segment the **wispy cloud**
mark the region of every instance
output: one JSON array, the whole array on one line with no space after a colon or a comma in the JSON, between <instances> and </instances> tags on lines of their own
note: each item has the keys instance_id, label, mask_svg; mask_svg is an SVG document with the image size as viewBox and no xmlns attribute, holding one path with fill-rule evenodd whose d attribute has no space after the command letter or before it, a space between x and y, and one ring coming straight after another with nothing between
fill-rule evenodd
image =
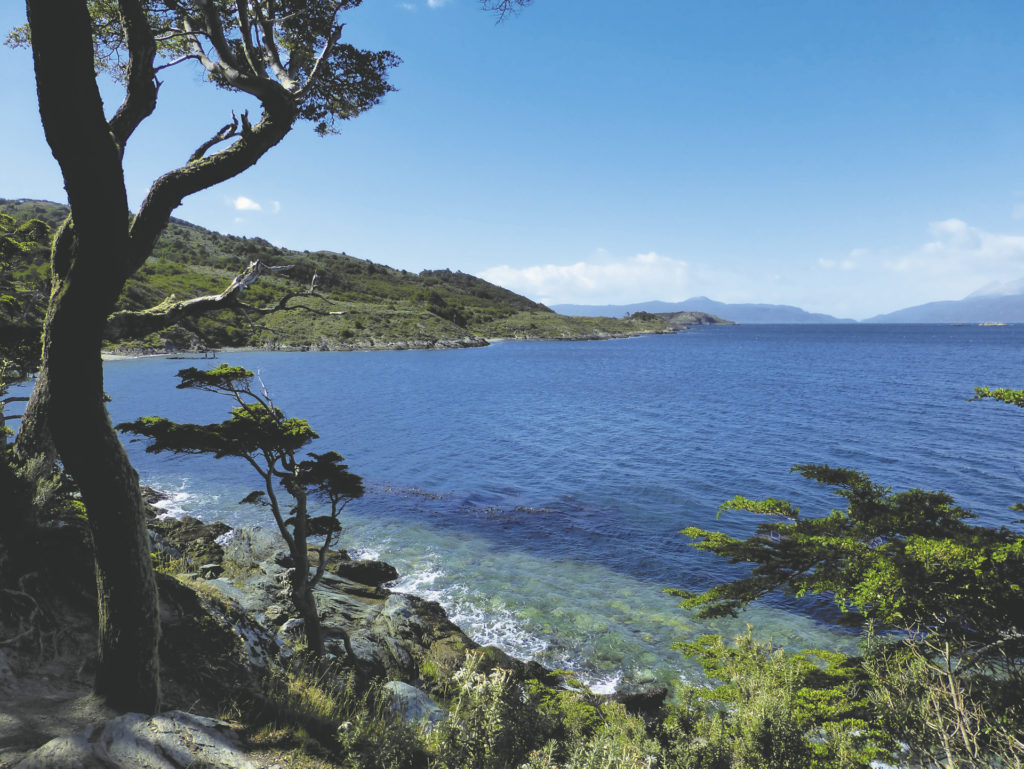
<instances>
[{"instance_id":1,"label":"wispy cloud","mask_svg":"<svg viewBox=\"0 0 1024 769\"><path fill-rule=\"evenodd\" d=\"M440 8L448 4L452 0L427 0L427 6L433 9Z\"/></svg>"},{"instance_id":2,"label":"wispy cloud","mask_svg":"<svg viewBox=\"0 0 1024 769\"><path fill-rule=\"evenodd\" d=\"M844 259L838 259L818 258L818 265L827 269L843 271L851 271L857 268L857 263L853 257Z\"/></svg>"},{"instance_id":3,"label":"wispy cloud","mask_svg":"<svg viewBox=\"0 0 1024 769\"><path fill-rule=\"evenodd\" d=\"M417 7L414 3L410 2L400 2L399 7L407 11L416 11Z\"/></svg>"},{"instance_id":4,"label":"wispy cloud","mask_svg":"<svg viewBox=\"0 0 1024 769\"><path fill-rule=\"evenodd\" d=\"M281 209L281 205L280 201L272 201L272 213L276 214L280 213Z\"/></svg>"},{"instance_id":5,"label":"wispy cloud","mask_svg":"<svg viewBox=\"0 0 1024 769\"><path fill-rule=\"evenodd\" d=\"M262 206L257 202L245 196L239 196L232 201L234 208L239 211L258 211L262 210Z\"/></svg>"},{"instance_id":6,"label":"wispy cloud","mask_svg":"<svg viewBox=\"0 0 1024 769\"><path fill-rule=\"evenodd\" d=\"M1024 278L1024 235L989 232L956 217L931 223L928 227L928 239L917 246L902 251L854 249L847 258L818 258L817 263L822 270L834 273L834 279L817 286L819 310L836 314L836 308L858 318L935 301L961 299L987 285ZM801 283L801 277L794 273L791 279L794 285Z\"/></svg>"},{"instance_id":7,"label":"wispy cloud","mask_svg":"<svg viewBox=\"0 0 1024 769\"><path fill-rule=\"evenodd\" d=\"M887 269L898 272L914 271L923 274L941 275L968 272L983 277L995 271L1003 275L1007 270L1024 270L1024 236L991 233L970 225L962 220L954 218L930 224L932 239L913 252L885 261L884 265Z\"/></svg>"},{"instance_id":8,"label":"wispy cloud","mask_svg":"<svg viewBox=\"0 0 1024 769\"><path fill-rule=\"evenodd\" d=\"M652 252L619 259L600 251L584 260L569 264L543 264L523 267L499 266L478 273L482 278L547 304L626 304L648 300L680 301L693 296L705 295L722 302L758 302L796 305L810 311L860 318L938 300L960 299L990 283L1024 280L1024 234L992 233L956 218L931 223L919 244L902 250L857 248L837 253L784 260L671 258Z\"/></svg>"},{"instance_id":9,"label":"wispy cloud","mask_svg":"<svg viewBox=\"0 0 1024 769\"><path fill-rule=\"evenodd\" d=\"M619 304L651 298L678 299L685 298L689 285L689 268L686 262L650 252L619 261L583 261L565 265L548 264L518 268L505 265L482 271L479 277L546 303Z\"/></svg>"}]
</instances>

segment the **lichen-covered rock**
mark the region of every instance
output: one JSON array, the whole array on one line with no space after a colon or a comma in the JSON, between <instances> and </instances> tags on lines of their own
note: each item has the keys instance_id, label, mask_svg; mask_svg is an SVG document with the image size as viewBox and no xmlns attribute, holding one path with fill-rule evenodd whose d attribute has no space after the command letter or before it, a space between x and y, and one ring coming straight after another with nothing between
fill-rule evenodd
<instances>
[{"instance_id":1,"label":"lichen-covered rock","mask_svg":"<svg viewBox=\"0 0 1024 769\"><path fill-rule=\"evenodd\" d=\"M164 545L170 547L184 558L197 566L222 563L225 549L215 541L232 528L221 522L206 524L195 518L186 516L181 518L157 518L149 522L149 528L157 534Z\"/></svg>"},{"instance_id":2,"label":"lichen-covered rock","mask_svg":"<svg viewBox=\"0 0 1024 769\"><path fill-rule=\"evenodd\" d=\"M169 576L158 574L157 579L160 596L161 620L160 661L162 670L167 671L164 699L171 706L187 706L199 697L214 705L250 694L257 697L259 680L281 654L282 647L272 632L231 601L207 589L211 582L184 584ZM203 659L203 664L197 666L196 659ZM197 592L200 583L204 589Z\"/></svg>"},{"instance_id":3,"label":"lichen-covered rock","mask_svg":"<svg viewBox=\"0 0 1024 769\"><path fill-rule=\"evenodd\" d=\"M92 725L70 736L57 738L40 747L17 765L17 769L187 769L203 766L231 769L257 769L257 765L247 757L230 725L226 722L177 711L173 711L152 717L131 713Z\"/></svg>"}]
</instances>

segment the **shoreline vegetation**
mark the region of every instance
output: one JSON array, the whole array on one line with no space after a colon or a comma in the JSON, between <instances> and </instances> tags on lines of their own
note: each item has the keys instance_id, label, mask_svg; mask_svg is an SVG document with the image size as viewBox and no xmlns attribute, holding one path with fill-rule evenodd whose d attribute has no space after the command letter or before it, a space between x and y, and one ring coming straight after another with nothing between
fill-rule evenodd
<instances>
[{"instance_id":1,"label":"shoreline vegetation","mask_svg":"<svg viewBox=\"0 0 1024 769\"><path fill-rule=\"evenodd\" d=\"M360 352L418 350L469 349L510 342L585 341L603 341L653 335L670 334L688 330L690 326L680 325L670 325L658 330L646 330L629 333L597 333L582 335L558 336L508 336L481 338L477 337L431 339L415 339L377 343L372 340L347 344L326 344L315 347L304 345L235 346L212 349L163 349L147 347L129 347L113 346L102 351L103 360L124 360L146 358L215 359L218 355L251 352ZM715 319L693 325L708 325L729 324L729 322Z\"/></svg>"},{"instance_id":2,"label":"shoreline vegetation","mask_svg":"<svg viewBox=\"0 0 1024 769\"><path fill-rule=\"evenodd\" d=\"M692 325L730 323L707 313L636 313L624 318L564 316L539 303L468 274L441 269L412 273L341 253L299 251L275 246L262 239L224 235L173 218L143 266L129 279L107 327L103 344L108 356L163 352L192 353L212 349L309 350L445 349L484 346L498 340L590 340L675 332ZM48 273L48 251L42 247L24 255L12 276L24 296L35 296L38 307L26 309L23 315L41 326ZM19 222L39 221L54 230L67 216L69 208L52 202L24 200L0 200L0 212Z\"/></svg>"}]
</instances>

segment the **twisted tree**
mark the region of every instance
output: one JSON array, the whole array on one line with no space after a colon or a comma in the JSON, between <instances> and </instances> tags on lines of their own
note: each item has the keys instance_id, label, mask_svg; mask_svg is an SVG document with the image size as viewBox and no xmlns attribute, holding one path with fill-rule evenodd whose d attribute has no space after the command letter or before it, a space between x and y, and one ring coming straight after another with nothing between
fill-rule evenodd
<instances>
[{"instance_id":1,"label":"twisted tree","mask_svg":"<svg viewBox=\"0 0 1024 769\"><path fill-rule=\"evenodd\" d=\"M275 406L263 387L255 387L253 371L224 364L206 372L192 367L178 372L179 389L196 389L229 397L235 404L228 421L205 425L175 423L163 417L143 417L131 423L120 423L116 429L152 439L146 450L152 453L208 454L216 458L237 457L246 461L262 479L262 487L241 501L268 507L292 558L291 598L302 617L308 646L314 654L323 654L324 640L313 590L322 579L333 538L341 529L338 518L348 501L363 496L362 478L349 472L343 457L335 452L309 453L309 459L300 459L299 452L318 436L306 420L287 417ZM311 576L307 543L310 537L323 538L314 572ZM310 516L309 497L323 497L331 507L328 515ZM282 491L294 501L287 511L281 503ZM350 658L355 656L344 630L342 638Z\"/></svg>"},{"instance_id":2,"label":"twisted tree","mask_svg":"<svg viewBox=\"0 0 1024 769\"><path fill-rule=\"evenodd\" d=\"M310 121L320 135L373 106L391 89L385 75L399 60L388 51L363 51L342 42L341 15L361 0L73 0L27 0L28 26L13 37L32 48L41 120L47 140L63 174L72 214L56 232L51 251L51 293L45 320L41 370L15 446L21 460L55 451L81 490L93 536L99 603L99 653L95 689L117 709L153 712L159 704L157 599L137 477L112 427L103 402L103 377L100 353L103 330L128 277L144 263L171 214L185 197L231 178L255 164L300 121ZM135 216L129 212L122 163L126 145L157 104L161 70L188 62L199 64L215 85L256 98L261 114L253 121L245 111L222 125L178 167L156 179ZM111 118L104 114L94 61L124 84L124 98Z\"/></svg>"}]
</instances>

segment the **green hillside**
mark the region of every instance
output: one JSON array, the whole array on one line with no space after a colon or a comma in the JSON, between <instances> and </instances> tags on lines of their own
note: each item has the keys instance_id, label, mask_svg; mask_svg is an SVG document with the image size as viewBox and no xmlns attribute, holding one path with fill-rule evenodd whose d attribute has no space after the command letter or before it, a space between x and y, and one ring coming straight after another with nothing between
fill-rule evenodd
<instances>
[{"instance_id":1,"label":"green hillside","mask_svg":"<svg viewBox=\"0 0 1024 769\"><path fill-rule=\"evenodd\" d=\"M289 293L306 290L316 274L316 295L293 298L287 309L266 314L219 311L141 339L109 338L110 348L218 347L240 346L276 349L329 349L420 348L474 346L496 338L547 339L597 338L668 331L665 320L651 316L623 319L560 316L543 305L471 275L447 270L427 270L414 274L341 253L297 251L276 247L263 239L223 235L173 218L148 261L128 282L118 309L139 310L154 306L173 294L178 300L219 293L255 258L272 265L293 265L286 273L262 278L244 293L246 305L269 308ZM22 221L37 218L55 227L67 215L67 206L35 200L0 200L0 211ZM38 260L19 268L23 278L37 280L45 276L45 265Z\"/></svg>"}]
</instances>

